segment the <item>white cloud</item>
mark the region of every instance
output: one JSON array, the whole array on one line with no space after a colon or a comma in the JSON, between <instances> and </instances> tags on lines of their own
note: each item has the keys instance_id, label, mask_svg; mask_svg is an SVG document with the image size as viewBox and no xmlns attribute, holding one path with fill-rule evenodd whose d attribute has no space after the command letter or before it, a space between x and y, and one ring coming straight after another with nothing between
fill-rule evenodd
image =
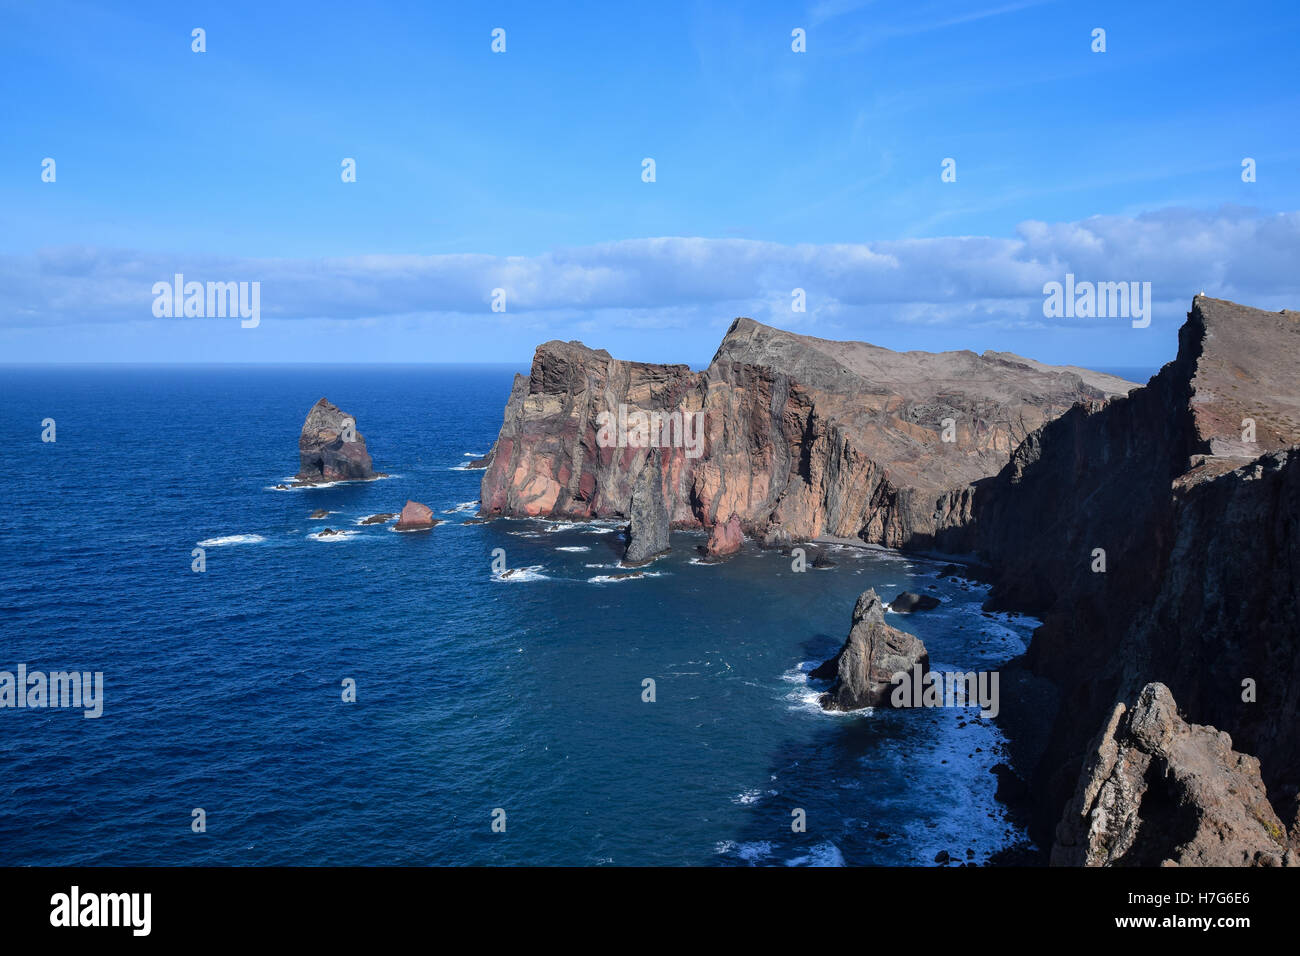
<instances>
[{"instance_id":1,"label":"white cloud","mask_svg":"<svg viewBox=\"0 0 1300 956\"><path fill-rule=\"evenodd\" d=\"M1267 307L1300 305L1300 213L1267 214L1226 206L1214 211L1171 208L1130 217L1100 216L1069 223L1024 222L1016 238L958 237L872 241L858 244L788 245L743 239L661 238L622 240L526 257L475 255L376 255L310 260L184 256L67 246L0 258L0 324L12 328L88 322L127 322L152 318L152 285L179 272L196 281L261 281L262 316L274 319L324 318L346 320L384 316L488 315L493 288L506 289L508 314L530 317L530 324L572 323L618 314L625 323L661 324L673 313L784 315L787 327L843 318L857 311L917 325L987 322L1007 327L1041 325L1042 284L1070 272L1093 281L1150 281L1157 300L1186 303L1198 291ZM802 316L788 312L791 289L806 289L809 313Z\"/></svg>"}]
</instances>

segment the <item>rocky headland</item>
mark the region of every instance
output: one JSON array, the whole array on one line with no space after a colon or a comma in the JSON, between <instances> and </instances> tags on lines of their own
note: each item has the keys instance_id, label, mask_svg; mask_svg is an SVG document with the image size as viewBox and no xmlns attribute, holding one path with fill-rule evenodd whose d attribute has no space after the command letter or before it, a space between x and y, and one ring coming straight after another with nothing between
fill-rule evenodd
<instances>
[{"instance_id":1,"label":"rocky headland","mask_svg":"<svg viewBox=\"0 0 1300 956\"><path fill-rule=\"evenodd\" d=\"M499 435L486 460L481 486L481 515L575 519L629 518L633 493L653 450L672 527L707 529L714 535L713 553L734 551L739 534L770 546L832 535L897 547L932 543L943 530L969 522L973 481L996 474L1025 435L1080 402L1096 406L1135 387L1133 383L1081 369L1048 366L1004 352L898 353L862 343L844 343L791 334L743 318L735 320L706 370L623 361L577 342L550 341L537 348L529 375L516 377ZM629 420L639 412L667 423L656 440L641 446L635 429L602 436L603 422Z\"/></svg>"},{"instance_id":2,"label":"rocky headland","mask_svg":"<svg viewBox=\"0 0 1300 956\"><path fill-rule=\"evenodd\" d=\"M1146 686L1159 681L1189 720L1229 735L1236 751L1258 758L1260 779L1293 844L1300 841L1296 796L1300 785L1300 592L1300 452L1300 396L1295 374L1300 362L1300 312L1268 312L1198 295L1180 332L1178 355L1144 387L1101 408L1078 406L1028 437L997 476L976 488L973 531L976 549L993 574L990 606L1025 610L1043 618L1026 657L1027 666L1059 687L1061 706L1031 784L1036 834L1045 847L1057 842L1055 861L1107 862L1105 855L1072 852L1081 845L1062 809L1068 804L1090 805L1088 765L1097 749L1095 738L1113 723L1117 704L1136 709ZM1125 855L1131 859L1198 859L1196 845L1161 848L1155 826L1138 831ZM1188 791L1200 814L1230 794ZM1164 770L1177 776L1184 750L1163 755Z\"/></svg>"},{"instance_id":3,"label":"rocky headland","mask_svg":"<svg viewBox=\"0 0 1300 956\"><path fill-rule=\"evenodd\" d=\"M1054 863L1300 864L1300 511L1300 313L1264 311L1198 295L1180 332L1178 355L1144 386L1080 369L1047 366L1006 353L909 353L798 336L738 318L707 369L625 362L577 343L548 342L537 349L530 375L517 377L482 478L481 514L581 519L628 516L637 486L660 489L671 527L707 529L712 553L725 553L746 536L770 547L834 537L975 560L992 588L987 608L1029 612L1043 620L1018 668L1054 686L1060 704L1035 767L1024 766L1032 832ZM836 681L823 705L842 709L881 705L883 671L925 650L874 613L880 599L870 592L859 599L846 647L813 674ZM598 440L611 415L699 416L700 440L657 448ZM1006 726L1044 724L1042 701L1012 698L1001 709Z\"/></svg>"}]
</instances>

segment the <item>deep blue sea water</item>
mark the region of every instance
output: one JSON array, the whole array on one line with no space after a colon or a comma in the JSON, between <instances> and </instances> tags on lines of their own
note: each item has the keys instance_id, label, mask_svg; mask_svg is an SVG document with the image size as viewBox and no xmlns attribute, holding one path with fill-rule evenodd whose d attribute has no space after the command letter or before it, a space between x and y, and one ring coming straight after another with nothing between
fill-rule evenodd
<instances>
[{"instance_id":1,"label":"deep blue sea water","mask_svg":"<svg viewBox=\"0 0 1300 956\"><path fill-rule=\"evenodd\" d=\"M0 448L5 520L0 525L0 669L104 671L104 716L91 721L75 710L0 709L0 864L929 864L939 850L981 861L1019 835L993 798L1000 734L967 709L824 715L804 674L843 643L857 594L874 586L887 601L905 588L939 595L946 603L934 612L889 618L924 639L936 669L989 670L1021 651L1035 621L982 614L980 587L936 578L937 563L850 547L834 551L835 569L792 573L789 557L751 549L721 565L693 562L700 535L674 533L675 549L643 578L611 583L621 549L614 527L510 520L470 526L481 473L462 469L468 453L485 454L499 428L512 368L0 368ZM272 487L297 470L296 440L307 410L322 394L354 416L384 481L284 492ZM366 514L398 510L408 497L428 504L448 523L415 535L355 524ZM530 573L500 581L491 572L493 548ZM310 538L325 525L355 532L339 541ZM41 443L41 420L56 419L57 443ZM191 549L206 548L207 572L191 571ZM791 809L806 810L807 833L791 832ZM206 810L207 833L191 832L192 809ZM357 703L341 701L344 678L357 681ZM657 681L657 701L642 702L644 677ZM505 809L506 832L491 832L493 809Z\"/></svg>"}]
</instances>

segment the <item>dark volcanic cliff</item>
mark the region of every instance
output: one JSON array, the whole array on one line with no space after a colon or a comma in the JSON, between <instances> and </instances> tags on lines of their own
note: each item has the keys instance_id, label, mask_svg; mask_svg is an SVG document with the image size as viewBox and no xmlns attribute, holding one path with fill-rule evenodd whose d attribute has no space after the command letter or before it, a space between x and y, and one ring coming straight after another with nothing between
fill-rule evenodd
<instances>
[{"instance_id":1,"label":"dark volcanic cliff","mask_svg":"<svg viewBox=\"0 0 1300 956\"><path fill-rule=\"evenodd\" d=\"M939 534L963 528L970 516L972 481L995 474L1023 437L1080 401L1096 407L1136 386L1100 373L1046 366L1005 353L897 353L861 343L841 343L786 333L743 318L735 320L707 369L697 373L682 365L655 365L623 361L576 343L548 342L537 349L529 376L518 376L481 483L482 514L579 518L627 516L635 482L650 449L601 441L601 413L660 412L699 417L702 443L661 441L660 461L670 518L676 527L712 527L736 514L746 534L770 544L834 535L892 546L931 546ZM944 441L945 419L951 419L951 441Z\"/></svg>"},{"instance_id":2,"label":"dark volcanic cliff","mask_svg":"<svg viewBox=\"0 0 1300 956\"><path fill-rule=\"evenodd\" d=\"M1049 844L1066 801L1082 784L1080 774L1091 743L1120 701L1133 708L1145 684L1165 684L1189 719L1231 734L1233 748L1258 757L1273 807L1288 825L1295 821L1294 796L1300 781L1300 744L1295 735L1300 709L1300 536L1300 455L1288 447L1300 441L1300 400L1295 377L1300 351L1300 313L1272 313L1198 296L1181 331L1178 356L1143 388L1100 409L1075 408L1025 440L1000 475L979 485L974 508L980 554L994 570L993 605L1029 610L1044 618L1028 652L1029 666L1061 687L1061 708L1034 783L1039 837ZM1104 551L1105 571L1097 570L1097 549ZM1255 443L1241 440L1253 421Z\"/></svg>"}]
</instances>

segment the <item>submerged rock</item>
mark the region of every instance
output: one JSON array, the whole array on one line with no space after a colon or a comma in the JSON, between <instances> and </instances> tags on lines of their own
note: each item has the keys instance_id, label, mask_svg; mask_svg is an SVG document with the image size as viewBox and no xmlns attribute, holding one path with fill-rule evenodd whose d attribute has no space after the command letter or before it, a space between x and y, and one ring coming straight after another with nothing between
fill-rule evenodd
<instances>
[{"instance_id":1,"label":"submerged rock","mask_svg":"<svg viewBox=\"0 0 1300 956\"><path fill-rule=\"evenodd\" d=\"M382 524L398 517L397 513L381 513L368 516L362 519L360 524L364 526L367 525Z\"/></svg>"},{"instance_id":2,"label":"submerged rock","mask_svg":"<svg viewBox=\"0 0 1300 956\"><path fill-rule=\"evenodd\" d=\"M939 606L942 602L938 599L930 595L923 595L904 591L890 603L890 607L894 612L909 613L915 611L932 609Z\"/></svg>"},{"instance_id":3,"label":"submerged rock","mask_svg":"<svg viewBox=\"0 0 1300 956\"><path fill-rule=\"evenodd\" d=\"M819 700L824 709L838 711L891 706L894 674L912 671L913 665L920 665L922 678L929 669L929 658L924 644L913 635L885 624L883 605L873 588L859 597L854 610L851 631L842 648L835 656L812 671L809 676L815 679L834 679L834 684Z\"/></svg>"},{"instance_id":4,"label":"submerged rock","mask_svg":"<svg viewBox=\"0 0 1300 956\"><path fill-rule=\"evenodd\" d=\"M628 542L623 563L633 566L647 563L657 556L669 550L670 544L670 521L663 494L663 485L659 455L653 451L646 459L633 490L629 510Z\"/></svg>"},{"instance_id":5,"label":"submerged rock","mask_svg":"<svg viewBox=\"0 0 1300 956\"><path fill-rule=\"evenodd\" d=\"M441 519L434 518L432 511L428 506L418 502L408 500L402 510L394 529L398 531L409 531L430 529L441 523Z\"/></svg>"},{"instance_id":6,"label":"submerged rock","mask_svg":"<svg viewBox=\"0 0 1300 956\"><path fill-rule=\"evenodd\" d=\"M332 404L325 398L321 398L310 410L301 431L299 441L300 469L294 480L297 485L346 481L371 480L384 475L375 472L363 437L356 427L355 419Z\"/></svg>"},{"instance_id":7,"label":"submerged rock","mask_svg":"<svg viewBox=\"0 0 1300 956\"><path fill-rule=\"evenodd\" d=\"M1123 702L1117 703L1106 726L1093 743L1075 792L1058 826L1051 856L1052 865L1093 866L1119 865L1280 866L1288 851L1286 830L1267 799L1257 758L1234 751L1230 736L1212 727L1186 723L1179 715L1172 693L1163 683L1149 683L1142 690L1130 711Z\"/></svg>"},{"instance_id":8,"label":"submerged rock","mask_svg":"<svg viewBox=\"0 0 1300 956\"><path fill-rule=\"evenodd\" d=\"M311 513L308 520L319 520L327 518L330 513L327 509L317 509Z\"/></svg>"}]
</instances>

